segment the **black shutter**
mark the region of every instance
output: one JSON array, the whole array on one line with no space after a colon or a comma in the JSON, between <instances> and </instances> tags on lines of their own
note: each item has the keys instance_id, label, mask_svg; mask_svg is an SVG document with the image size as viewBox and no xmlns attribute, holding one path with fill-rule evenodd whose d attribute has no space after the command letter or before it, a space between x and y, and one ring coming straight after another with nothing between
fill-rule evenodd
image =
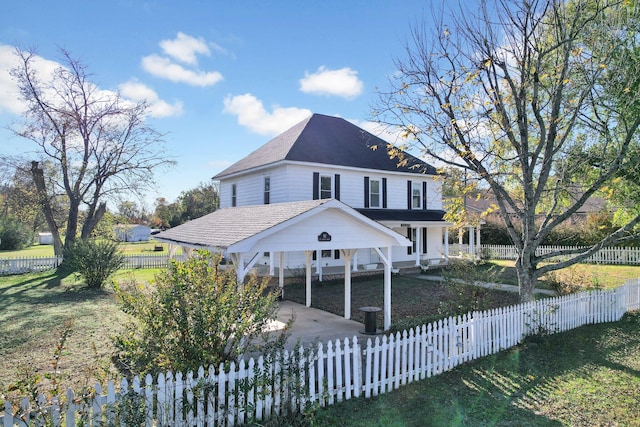
<instances>
[{"instance_id":1,"label":"black shutter","mask_svg":"<svg viewBox=\"0 0 640 427\"><path fill-rule=\"evenodd\" d=\"M336 249L335 251L334 249L334 259L340 259L340 250Z\"/></svg>"},{"instance_id":2,"label":"black shutter","mask_svg":"<svg viewBox=\"0 0 640 427\"><path fill-rule=\"evenodd\" d=\"M386 209L387 207L387 180L386 178L382 178L382 208Z\"/></svg>"},{"instance_id":3,"label":"black shutter","mask_svg":"<svg viewBox=\"0 0 640 427\"><path fill-rule=\"evenodd\" d=\"M409 211L412 207L412 183L409 179L409 181L407 181L407 209L409 209Z\"/></svg>"},{"instance_id":4,"label":"black shutter","mask_svg":"<svg viewBox=\"0 0 640 427\"><path fill-rule=\"evenodd\" d=\"M334 184L335 189L334 190L334 198L338 200L340 200L340 176L339 174L335 174L334 181L335 181Z\"/></svg>"},{"instance_id":5,"label":"black shutter","mask_svg":"<svg viewBox=\"0 0 640 427\"><path fill-rule=\"evenodd\" d=\"M315 200L319 199L319 173L314 171L313 176L313 200Z\"/></svg>"},{"instance_id":6,"label":"black shutter","mask_svg":"<svg viewBox=\"0 0 640 427\"><path fill-rule=\"evenodd\" d=\"M427 208L427 183L425 182L423 182L422 189L422 199L423 210L426 210Z\"/></svg>"},{"instance_id":7,"label":"black shutter","mask_svg":"<svg viewBox=\"0 0 640 427\"><path fill-rule=\"evenodd\" d=\"M425 227L423 228L422 229L422 253L426 254L427 252L427 228Z\"/></svg>"},{"instance_id":8,"label":"black shutter","mask_svg":"<svg viewBox=\"0 0 640 427\"><path fill-rule=\"evenodd\" d=\"M312 260L315 261L317 260L317 251L314 250L312 256Z\"/></svg>"},{"instance_id":9,"label":"black shutter","mask_svg":"<svg viewBox=\"0 0 640 427\"><path fill-rule=\"evenodd\" d=\"M369 177L364 177L364 208L368 208L370 207L369 200Z\"/></svg>"},{"instance_id":10,"label":"black shutter","mask_svg":"<svg viewBox=\"0 0 640 427\"><path fill-rule=\"evenodd\" d=\"M408 227L407 230L407 238L411 241L413 242L412 237L412 231L411 227ZM412 254L412 246L414 245L411 245L407 247L407 254L410 255Z\"/></svg>"}]
</instances>

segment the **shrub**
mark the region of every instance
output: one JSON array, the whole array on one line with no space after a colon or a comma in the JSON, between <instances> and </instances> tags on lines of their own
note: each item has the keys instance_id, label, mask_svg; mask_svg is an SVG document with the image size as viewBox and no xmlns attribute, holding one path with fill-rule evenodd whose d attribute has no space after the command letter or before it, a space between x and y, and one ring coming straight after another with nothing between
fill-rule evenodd
<instances>
[{"instance_id":1,"label":"shrub","mask_svg":"<svg viewBox=\"0 0 640 427\"><path fill-rule=\"evenodd\" d=\"M136 319L126 324L123 333L113 338L122 368L135 374L168 370L178 371L197 370L198 366L218 365L223 362L233 360L250 349L255 341L265 345L269 343L263 332L267 322L276 316L276 294L267 290L267 280L259 281L254 277L249 278L248 283L239 286L233 269L224 270L219 267L220 258L202 250L185 262L173 261L167 272L156 277L155 285L147 291L134 283L124 287L115 286L117 296L123 310Z\"/></svg>"},{"instance_id":2,"label":"shrub","mask_svg":"<svg viewBox=\"0 0 640 427\"><path fill-rule=\"evenodd\" d=\"M590 275L578 266L573 265L560 271L555 271L547 273L544 278L549 287L559 295L566 295L577 292L602 289L601 283L598 277Z\"/></svg>"},{"instance_id":3,"label":"shrub","mask_svg":"<svg viewBox=\"0 0 640 427\"><path fill-rule=\"evenodd\" d=\"M76 273L83 278L87 286L91 288L101 288L106 282L110 276L122 267L125 258L119 252L118 246L114 242L103 240L89 240L87 241L78 241L69 249L65 251L64 255L65 265L67 269Z\"/></svg>"},{"instance_id":4,"label":"shrub","mask_svg":"<svg viewBox=\"0 0 640 427\"><path fill-rule=\"evenodd\" d=\"M0 250L18 250L30 246L34 241L34 233L22 223L13 218L7 217L0 219Z\"/></svg>"}]
</instances>

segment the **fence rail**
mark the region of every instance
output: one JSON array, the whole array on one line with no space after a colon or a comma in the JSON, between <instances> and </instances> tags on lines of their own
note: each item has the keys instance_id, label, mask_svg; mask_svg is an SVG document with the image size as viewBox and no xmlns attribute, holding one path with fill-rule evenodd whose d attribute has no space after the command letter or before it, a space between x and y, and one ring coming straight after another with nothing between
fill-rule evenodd
<instances>
[{"instance_id":1,"label":"fence rail","mask_svg":"<svg viewBox=\"0 0 640 427\"><path fill-rule=\"evenodd\" d=\"M634 247L604 247L582 262L589 263L607 264L618 265L640 265L640 248ZM481 253L492 259L502 259L515 260L517 257L517 252L515 247L510 245L480 245ZM537 255L547 254L559 251L581 249L587 250L589 247L561 246L539 246L536 251ZM450 254L454 255L458 253L469 254L469 245L452 244L450 247ZM564 257L558 257L554 260L560 260Z\"/></svg>"},{"instance_id":2,"label":"fence rail","mask_svg":"<svg viewBox=\"0 0 640 427\"><path fill-rule=\"evenodd\" d=\"M580 293L448 318L397 334L369 339L363 349L357 338L332 341L307 348L278 354L271 358L262 356L258 358L209 369L200 368L197 372L161 374L155 379L148 375L143 379L135 377L130 384L125 380L117 385L110 382L105 393L98 384L94 394L77 396L71 389L64 398L47 402L43 396L40 401L41 410L26 398L17 404L5 402L4 416L0 418L0 426L29 425L44 425L45 418L52 421L51 425L108 425L113 426L138 425L143 422L148 426L229 426L242 424L250 420L262 420L278 414L303 410L310 405L325 406L360 396L369 397L385 393L409 383L440 374L460 364L510 348L531 334L563 332L587 324L617 321L628 311L640 309L640 279L635 279L616 289Z\"/></svg>"}]
</instances>

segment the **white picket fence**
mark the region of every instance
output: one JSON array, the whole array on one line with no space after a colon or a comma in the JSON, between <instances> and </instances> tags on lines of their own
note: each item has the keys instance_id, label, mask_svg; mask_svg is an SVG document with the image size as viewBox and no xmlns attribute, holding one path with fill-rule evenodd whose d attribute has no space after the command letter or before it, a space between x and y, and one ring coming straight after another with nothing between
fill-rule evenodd
<instances>
[{"instance_id":1,"label":"white picket fence","mask_svg":"<svg viewBox=\"0 0 640 427\"><path fill-rule=\"evenodd\" d=\"M582 262L589 263L621 265L640 265L640 248L634 247L605 247ZM510 245L480 245L481 253L487 256L491 259L500 259L515 260L517 257L517 252L515 247ZM537 256L563 250L584 249L589 249L586 247L562 246L539 246L536 251ZM454 255L458 253L469 254L469 249L468 245L452 244L450 247L450 254ZM557 258L559 261L562 257Z\"/></svg>"},{"instance_id":2,"label":"white picket fence","mask_svg":"<svg viewBox=\"0 0 640 427\"><path fill-rule=\"evenodd\" d=\"M206 370L202 367L195 373L161 374L155 379L148 375L142 380L135 376L131 388L125 379L117 386L109 382L106 393L98 386L93 394L76 396L70 389L64 399L47 402L41 397L41 411L25 398L18 406L5 401L5 414L0 420L0 426L43 425L45 418L54 422L50 425L123 426L144 423L148 426L234 426L253 420L263 420L278 414L302 411L310 405L325 406L360 396L369 397L383 394L409 383L440 374L462 363L502 351L520 343L524 337L538 333L555 333L569 330L587 324L617 321L628 311L640 309L640 279L635 279L616 289L578 293L514 306L452 317L401 333L368 339L364 348L355 337L279 354L272 361L263 357Z\"/></svg>"},{"instance_id":3,"label":"white picket fence","mask_svg":"<svg viewBox=\"0 0 640 427\"><path fill-rule=\"evenodd\" d=\"M6 258L0 259L0 276L44 271L54 269L58 267L62 261L62 257L57 257L38 257L16 258ZM135 255L125 255L123 268L127 269L150 268L158 268L167 267L169 262L169 258L167 254L139 254Z\"/></svg>"}]
</instances>

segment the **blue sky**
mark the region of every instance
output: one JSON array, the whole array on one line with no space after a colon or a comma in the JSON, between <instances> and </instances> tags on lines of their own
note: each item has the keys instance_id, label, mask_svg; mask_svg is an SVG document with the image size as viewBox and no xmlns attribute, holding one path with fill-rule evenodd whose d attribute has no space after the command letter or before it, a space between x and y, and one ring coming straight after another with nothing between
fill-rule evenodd
<instances>
[{"instance_id":1,"label":"blue sky","mask_svg":"<svg viewBox=\"0 0 640 427\"><path fill-rule=\"evenodd\" d=\"M167 152L178 161L178 166L158 177L157 191L148 195L146 202L149 209L157 196L173 201L182 191L195 187L312 113L340 116L372 131L371 106L377 100L376 89L385 89L387 76L394 72L393 59L401 56L412 25L423 16L430 17L431 1L344 0L340 1L144 1L126 0L98 1L32 1L3 1L0 11L0 155L12 155L33 150L32 142L18 139L5 129L17 118L21 107L8 72L14 62L12 47L35 48L42 58L53 62L59 58L58 48L63 47L88 66L95 83L105 90L118 90L129 99L146 99L151 105L151 124L166 135Z\"/></svg>"}]
</instances>

